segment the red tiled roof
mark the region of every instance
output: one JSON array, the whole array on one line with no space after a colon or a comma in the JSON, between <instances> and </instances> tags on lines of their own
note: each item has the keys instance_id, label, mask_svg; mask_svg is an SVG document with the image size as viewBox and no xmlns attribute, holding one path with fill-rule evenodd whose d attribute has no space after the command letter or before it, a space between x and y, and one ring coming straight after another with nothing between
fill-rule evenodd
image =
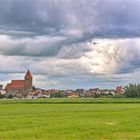
<instances>
[{"instance_id":1,"label":"red tiled roof","mask_svg":"<svg viewBox=\"0 0 140 140\"><path fill-rule=\"evenodd\" d=\"M9 87L14 88L24 88L24 85L25 81L23 80L12 80L11 82L11 86Z\"/></svg>"}]
</instances>

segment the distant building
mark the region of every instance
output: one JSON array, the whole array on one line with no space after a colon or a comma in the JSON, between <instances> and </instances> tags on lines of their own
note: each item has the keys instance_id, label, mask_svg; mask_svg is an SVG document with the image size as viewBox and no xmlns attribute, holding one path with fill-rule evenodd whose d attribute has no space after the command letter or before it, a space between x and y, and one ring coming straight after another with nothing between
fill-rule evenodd
<instances>
[{"instance_id":1,"label":"distant building","mask_svg":"<svg viewBox=\"0 0 140 140\"><path fill-rule=\"evenodd\" d=\"M84 92L84 89L76 89L77 94L78 93L80 93Z\"/></svg>"},{"instance_id":2,"label":"distant building","mask_svg":"<svg viewBox=\"0 0 140 140\"><path fill-rule=\"evenodd\" d=\"M72 93L68 93L68 98L78 98L78 93L74 92L70 92Z\"/></svg>"},{"instance_id":3,"label":"distant building","mask_svg":"<svg viewBox=\"0 0 140 140\"><path fill-rule=\"evenodd\" d=\"M94 89L89 89L89 92L93 94L101 94L101 90L98 88L92 88Z\"/></svg>"},{"instance_id":4,"label":"distant building","mask_svg":"<svg viewBox=\"0 0 140 140\"><path fill-rule=\"evenodd\" d=\"M123 87L121 86L117 86L116 89L116 93L122 93L123 89Z\"/></svg>"},{"instance_id":5,"label":"distant building","mask_svg":"<svg viewBox=\"0 0 140 140\"><path fill-rule=\"evenodd\" d=\"M49 92L48 94L46 90L39 89L35 89L37 90L34 90L27 95L27 99L31 99L42 98L49 98L50 96Z\"/></svg>"},{"instance_id":6,"label":"distant building","mask_svg":"<svg viewBox=\"0 0 140 140\"><path fill-rule=\"evenodd\" d=\"M8 83L5 88L7 94L8 93L12 93L10 94L15 93L15 94L20 93L27 93L32 90L32 75L29 70L28 70L26 74L25 75L24 80L12 80L11 83Z\"/></svg>"}]
</instances>

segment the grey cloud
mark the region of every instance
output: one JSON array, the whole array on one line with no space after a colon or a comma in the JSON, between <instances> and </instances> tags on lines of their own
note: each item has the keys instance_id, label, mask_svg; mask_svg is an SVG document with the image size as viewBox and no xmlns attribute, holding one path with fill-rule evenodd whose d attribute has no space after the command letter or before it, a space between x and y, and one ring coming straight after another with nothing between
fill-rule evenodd
<instances>
[{"instance_id":1,"label":"grey cloud","mask_svg":"<svg viewBox=\"0 0 140 140\"><path fill-rule=\"evenodd\" d=\"M106 1L102 0L98 1L85 0L79 1L70 0L66 1L46 1L48 0L32 1L33 0L28 1L14 0L15 1L6 0L0 2L0 33L12 37L13 42L14 40L19 43L14 43L14 47L9 49L5 52L0 53L5 55L36 56L52 56L59 55L62 48L68 48L74 45L79 46L79 43L83 43L91 40L94 38L130 38L140 36L139 30L140 18L139 12L140 2L136 0L134 5L131 0L119 1ZM24 42L20 40L28 37L28 40L34 40L43 36L55 37L57 36L66 38L64 40L56 41L52 43L48 43L43 41L39 43L33 48L39 52L27 51L26 50L29 46L28 41ZM83 54L83 52L79 52L78 56ZM76 50L80 50L78 46ZM10 45L13 46L12 41Z\"/></svg>"},{"instance_id":2,"label":"grey cloud","mask_svg":"<svg viewBox=\"0 0 140 140\"><path fill-rule=\"evenodd\" d=\"M28 56L55 56L59 51L61 42L66 38L60 37L50 37L45 36L30 38L14 39L8 36L2 36L4 35L0 36L0 54L11 56L10 55Z\"/></svg>"},{"instance_id":3,"label":"grey cloud","mask_svg":"<svg viewBox=\"0 0 140 140\"><path fill-rule=\"evenodd\" d=\"M104 1L105 0L96 1L87 0L77 1L72 0L64 1L53 1L55 0L49 1L45 0L35 1L25 1L17 0L11 1L5 0L7 1L1 1L0 11L0 25L4 25L8 28L15 29L23 31L36 32L38 35L43 34L50 34L54 35L57 34L61 34L61 29L80 29L84 34L85 38L92 36L92 38L98 36L104 37L107 36L116 36L116 37L120 36L125 37L134 36L138 36L140 35L137 31L139 28L140 20L140 15L136 13L140 13L140 1L135 0L135 4L132 0Z\"/></svg>"}]
</instances>

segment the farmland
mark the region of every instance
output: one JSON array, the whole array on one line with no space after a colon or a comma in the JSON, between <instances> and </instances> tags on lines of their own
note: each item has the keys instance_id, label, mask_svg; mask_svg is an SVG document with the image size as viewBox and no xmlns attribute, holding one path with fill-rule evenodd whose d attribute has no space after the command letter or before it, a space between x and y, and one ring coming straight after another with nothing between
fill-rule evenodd
<instances>
[{"instance_id":1,"label":"farmland","mask_svg":"<svg viewBox=\"0 0 140 140\"><path fill-rule=\"evenodd\" d=\"M3 140L67 140L94 140L92 139L99 140L109 139L118 140L140 140L140 103L140 99L136 98L136 99L129 98L119 99L104 99L48 99L26 100L0 100L0 139Z\"/></svg>"}]
</instances>

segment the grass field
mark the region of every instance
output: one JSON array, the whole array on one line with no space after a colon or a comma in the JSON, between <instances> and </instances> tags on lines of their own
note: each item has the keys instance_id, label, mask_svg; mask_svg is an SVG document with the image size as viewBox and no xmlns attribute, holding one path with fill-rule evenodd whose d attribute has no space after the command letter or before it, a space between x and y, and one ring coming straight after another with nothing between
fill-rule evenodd
<instances>
[{"instance_id":1,"label":"grass field","mask_svg":"<svg viewBox=\"0 0 140 140\"><path fill-rule=\"evenodd\" d=\"M109 140L140 140L140 108L139 99L122 99L123 100L122 103L118 103L121 99L103 99L104 100L96 105L96 98L91 101L93 102L88 104L87 100L82 99L82 101L80 99L54 99L52 102L57 104L51 104L52 99L47 100L43 99L39 100L30 100L27 105L26 100L22 100L20 105L19 102L21 101L13 100L0 100L1 105L0 106L0 140ZM84 104L81 103L83 100ZM129 101L129 103L124 103ZM97 99L98 100L103 100L101 99ZM112 102L115 100L115 103ZM69 105L68 100L70 103Z\"/></svg>"},{"instance_id":2,"label":"grass field","mask_svg":"<svg viewBox=\"0 0 140 140\"><path fill-rule=\"evenodd\" d=\"M31 99L33 100L29 99L28 100L26 99L2 99L0 100L0 104L96 104L100 103L104 104L115 103L113 104L118 103L140 103L140 98L45 98L43 99Z\"/></svg>"}]
</instances>

